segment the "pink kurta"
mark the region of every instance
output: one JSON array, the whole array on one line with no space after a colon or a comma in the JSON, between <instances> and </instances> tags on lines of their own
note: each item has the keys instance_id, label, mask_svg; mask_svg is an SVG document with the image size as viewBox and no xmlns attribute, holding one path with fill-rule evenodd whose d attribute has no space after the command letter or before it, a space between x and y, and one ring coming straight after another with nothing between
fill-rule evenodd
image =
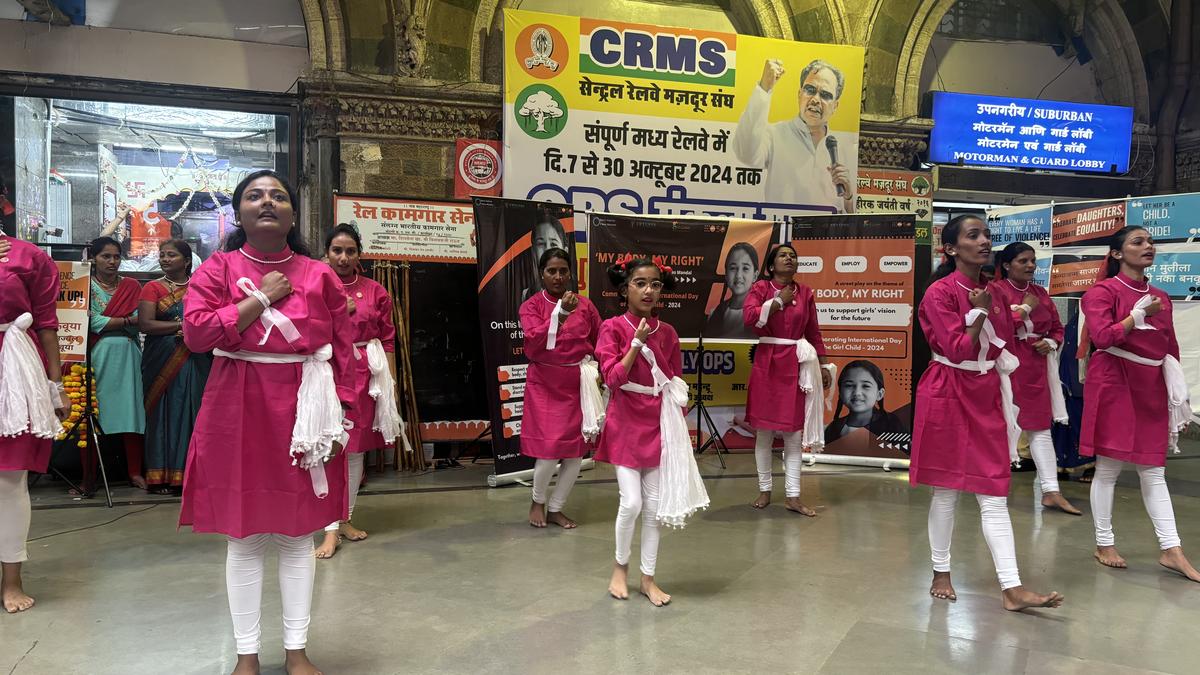
<instances>
[{"instance_id":1,"label":"pink kurta","mask_svg":"<svg viewBox=\"0 0 1200 675\"><path fill-rule=\"evenodd\" d=\"M59 275L55 263L39 248L30 243L0 235L0 238L12 244L9 252L0 258L0 323L10 323L26 312L31 313L33 321L28 333L42 357L44 369L46 360L36 334L37 330L58 328L56 307L59 291ZM0 437L0 471L18 471L27 470L43 473L48 469L52 440L37 438L27 433L12 437ZM0 332L1 348L7 332Z\"/></svg>"},{"instance_id":2,"label":"pink kurta","mask_svg":"<svg viewBox=\"0 0 1200 675\"><path fill-rule=\"evenodd\" d=\"M560 324L554 350L546 349L550 323L557 301L542 290L521 304L519 313L521 326L524 333L524 350L528 363L520 439L522 455L542 459L580 458L591 448L582 435L579 361L594 353L601 325L599 313L590 299L580 297L578 306L568 319Z\"/></svg>"},{"instance_id":3,"label":"pink kurta","mask_svg":"<svg viewBox=\"0 0 1200 675\"><path fill-rule=\"evenodd\" d=\"M1099 455L1143 465L1164 466L1169 439L1169 418L1166 386L1161 367L1141 365L1098 350L1116 347L1149 359L1162 360L1167 354L1179 358L1179 348L1173 325L1171 301L1165 292L1149 285L1147 281L1135 282L1123 274L1099 282L1083 296L1081 305L1090 339L1096 350L1089 359L1084 387L1084 404L1080 441L1080 454L1086 456ZM1135 304L1145 293L1145 289L1162 300L1163 310L1145 321L1156 330L1132 329L1127 336L1119 323L1127 317Z\"/></svg>"},{"instance_id":4,"label":"pink kurta","mask_svg":"<svg viewBox=\"0 0 1200 675\"><path fill-rule=\"evenodd\" d=\"M799 367L795 346L759 343L755 348L752 370L749 378L746 411L746 422L755 429L789 432L802 431L804 422L806 395L799 387ZM821 357L826 354L819 328L819 320L812 288L796 283L794 302L772 313L763 329L755 327L764 304L771 301L782 287L769 280L758 280L751 288L743 308L743 321L759 336L797 340L805 337Z\"/></svg>"},{"instance_id":5,"label":"pink kurta","mask_svg":"<svg viewBox=\"0 0 1200 675\"><path fill-rule=\"evenodd\" d=\"M394 353L396 332L392 316L392 301L386 290L378 283L371 279L357 275L356 280L343 285L345 292L355 303L355 313L348 318L353 329L353 343L358 344L379 338L386 353ZM353 360L354 388L356 392L356 401L352 410L347 412L347 416L354 424L346 451L359 453L384 447L387 442L396 439L384 439L381 434L372 429L376 410L375 399L369 394L370 374L365 347L356 347L357 358Z\"/></svg>"},{"instance_id":6,"label":"pink kurta","mask_svg":"<svg viewBox=\"0 0 1200 675\"><path fill-rule=\"evenodd\" d=\"M910 468L910 483L950 488L983 495L1006 496L1009 492L1010 460L998 372L993 369L984 374L974 371L962 370L932 361L918 383ZM972 308L968 295L969 288L984 287L956 271L930 285L921 302L918 312L919 323L933 352L955 363L978 360L980 345L966 333L965 318ZM1001 340L1007 339L1013 332L1011 311L994 290L989 318ZM991 345L985 358L992 361L1000 355L1001 348Z\"/></svg>"},{"instance_id":7,"label":"pink kurta","mask_svg":"<svg viewBox=\"0 0 1200 675\"><path fill-rule=\"evenodd\" d=\"M302 369L302 363L261 364L217 356L213 363L188 453L180 522L198 532L220 532L239 539L259 532L295 536L307 535L347 516L345 453L339 453L325 468L330 493L323 499L316 498L309 473L293 465L289 450ZM268 255L245 245L242 250L260 260L282 261L272 265L253 261L239 251L214 253L194 274L185 301L184 340L193 353L218 349L306 355L315 353L323 345L332 344L332 366L339 400L350 407L358 398L353 375L351 331L344 330L347 312L345 294L338 278L327 265L288 250ZM236 284L243 276L260 287L262 277L273 270L283 273L294 290L272 306L291 319L301 338L290 344L276 327L263 345L257 345L265 330L257 319L239 334L237 303L246 297Z\"/></svg>"},{"instance_id":8,"label":"pink kurta","mask_svg":"<svg viewBox=\"0 0 1200 675\"><path fill-rule=\"evenodd\" d=\"M628 350L640 319L627 313L602 322L596 349L596 355L605 383L611 390L604 428L598 443L596 460L638 469L658 467L660 463L661 451L660 426L661 398L622 390L621 385L631 382L647 386L654 385L650 365L642 355L638 355L631 370L627 372L621 363ZM646 342L655 356L657 363L667 378L682 376L682 361L678 335L671 325L654 318L648 320L652 332Z\"/></svg>"},{"instance_id":9,"label":"pink kurta","mask_svg":"<svg viewBox=\"0 0 1200 675\"><path fill-rule=\"evenodd\" d=\"M1013 283L1006 279L995 282L993 287L1001 296L1003 307L1022 304L1026 291L1033 294L1039 299L1029 318L1033 324L1033 335L1041 337L1029 337L1025 340L1018 339L1016 333L1024 325L1019 313L1013 312L1013 336L1003 338L1009 341L1007 348L1020 362L1020 366L1012 375L1014 400L1019 409L1018 423L1022 429L1029 431L1045 430L1050 429L1053 422L1047 372L1047 357L1038 353L1033 346L1043 338L1053 340L1060 348L1063 343L1064 329L1053 301L1046 290L1037 284L1029 283L1027 288L1018 289Z\"/></svg>"}]
</instances>

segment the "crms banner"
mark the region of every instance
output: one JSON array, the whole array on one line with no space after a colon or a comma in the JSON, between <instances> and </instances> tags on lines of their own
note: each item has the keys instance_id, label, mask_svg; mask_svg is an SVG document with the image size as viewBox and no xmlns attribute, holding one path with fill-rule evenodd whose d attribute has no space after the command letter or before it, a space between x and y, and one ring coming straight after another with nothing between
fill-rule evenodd
<instances>
[{"instance_id":1,"label":"crms banner","mask_svg":"<svg viewBox=\"0 0 1200 675\"><path fill-rule=\"evenodd\" d=\"M854 212L857 185L858 139L864 50L858 47L785 41L709 31L505 10L505 165L522 168L504 177L504 196L571 203L581 211L709 216L777 220L783 212Z\"/></svg>"},{"instance_id":2,"label":"crms banner","mask_svg":"<svg viewBox=\"0 0 1200 675\"><path fill-rule=\"evenodd\" d=\"M478 261L480 326L483 339L496 474L502 474L532 468L533 461L520 455L520 436L523 407L526 363L523 334L519 321L519 309L522 302L541 288L536 262L548 248L562 248L574 255L574 211L567 205L478 197L474 201Z\"/></svg>"}]
</instances>

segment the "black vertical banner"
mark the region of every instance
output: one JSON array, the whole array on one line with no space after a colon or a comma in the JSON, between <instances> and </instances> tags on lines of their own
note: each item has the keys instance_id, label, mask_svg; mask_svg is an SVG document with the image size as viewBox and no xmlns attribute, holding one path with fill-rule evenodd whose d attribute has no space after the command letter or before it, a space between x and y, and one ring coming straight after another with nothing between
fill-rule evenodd
<instances>
[{"instance_id":1,"label":"black vertical banner","mask_svg":"<svg viewBox=\"0 0 1200 675\"><path fill-rule=\"evenodd\" d=\"M473 199L475 216L480 324L487 372L488 394L496 475L532 468L533 460L520 455L520 436L527 362L524 354L523 335L519 321L519 309L524 300L541 289L536 263L544 251L550 248L563 248L575 257L573 206L494 198L477 197Z\"/></svg>"}]
</instances>

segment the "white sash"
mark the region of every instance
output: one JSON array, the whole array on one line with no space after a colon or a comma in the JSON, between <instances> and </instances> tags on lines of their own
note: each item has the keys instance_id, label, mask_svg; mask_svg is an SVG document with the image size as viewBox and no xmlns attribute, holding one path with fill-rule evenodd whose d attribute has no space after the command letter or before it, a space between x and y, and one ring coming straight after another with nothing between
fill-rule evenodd
<instances>
[{"instance_id":1,"label":"white sash","mask_svg":"<svg viewBox=\"0 0 1200 675\"><path fill-rule=\"evenodd\" d=\"M348 439L342 408L338 399L330 360L332 356L332 346L326 343L311 355L266 353L247 351L229 351L214 349L215 356L261 364L303 363L300 387L297 393L296 417L292 431L289 452L293 465L309 471L314 493L319 499L328 495L328 485L323 464L333 455L332 446L335 440L344 446Z\"/></svg>"},{"instance_id":2,"label":"white sash","mask_svg":"<svg viewBox=\"0 0 1200 675\"><path fill-rule=\"evenodd\" d=\"M599 384L600 375L597 362L589 355L584 358L578 365L580 370L580 396L582 417L581 432L586 442L591 443L597 439L602 429L605 417L605 403Z\"/></svg>"},{"instance_id":3,"label":"white sash","mask_svg":"<svg viewBox=\"0 0 1200 675\"><path fill-rule=\"evenodd\" d=\"M1059 371L1061 361L1058 342L1039 334L1030 332L1022 334L1023 330L1018 330L1018 338L1024 341L1028 339L1043 340L1051 344L1051 351L1046 355L1047 371L1047 381L1049 390L1052 416L1052 422L1062 424L1068 424L1069 418L1066 408Z\"/></svg>"},{"instance_id":4,"label":"white sash","mask_svg":"<svg viewBox=\"0 0 1200 675\"><path fill-rule=\"evenodd\" d=\"M688 385L678 377L668 379L656 363L656 358L648 346L642 346L641 355L649 363L655 383L653 387L630 382L621 385L622 390L660 398L660 432L661 446L660 469L660 498L656 518L667 527L683 528L687 518L697 511L709 507L709 498L697 467L683 410L688 401Z\"/></svg>"},{"instance_id":5,"label":"white sash","mask_svg":"<svg viewBox=\"0 0 1200 675\"><path fill-rule=\"evenodd\" d=\"M799 377L798 386L806 395L804 422L802 434L803 449L818 453L824 448L824 417L822 397L819 393L822 387L821 366L815 349L807 339L803 338L796 340L766 336L759 339L760 344L796 346L796 357L799 364ZM832 409L833 386L829 388L824 403L825 407ZM836 366L831 374L836 380Z\"/></svg>"},{"instance_id":6,"label":"white sash","mask_svg":"<svg viewBox=\"0 0 1200 675\"><path fill-rule=\"evenodd\" d=\"M273 328L278 328L289 344L295 342L300 339L300 334L289 317L284 314L279 310L265 304L259 320L264 329L264 334L257 344L260 346L265 344ZM249 278L242 277L237 280L236 285L248 297L265 297Z\"/></svg>"},{"instance_id":7,"label":"white sash","mask_svg":"<svg viewBox=\"0 0 1200 675\"><path fill-rule=\"evenodd\" d=\"M1101 350L1112 355L1140 365L1162 368L1168 396L1169 430L1169 448L1175 455L1180 452L1178 445L1178 434L1186 429L1193 420L1193 415L1189 398L1189 390L1182 367L1177 359L1169 354L1162 359L1150 359L1114 346Z\"/></svg>"},{"instance_id":8,"label":"white sash","mask_svg":"<svg viewBox=\"0 0 1200 675\"><path fill-rule=\"evenodd\" d=\"M1018 462L1020 458L1017 452L1017 446L1021 431L1017 418L1019 414L1019 408L1014 401L1011 379L1011 374L1020 364L1016 357L1004 349L996 360L984 360L955 363L939 353L932 353L932 361L960 370L976 372L981 375L995 368L999 376L1002 398L1002 410L1006 426L1010 462Z\"/></svg>"},{"instance_id":9,"label":"white sash","mask_svg":"<svg viewBox=\"0 0 1200 675\"><path fill-rule=\"evenodd\" d=\"M393 446L396 438L401 438L403 447L407 453L412 453L413 449L406 433L406 424L398 410L398 405L395 394L395 382L380 339L375 338L365 342L355 343L355 356L360 359L358 348L365 348L368 368L370 373L368 393L376 401L372 430L380 433L387 446Z\"/></svg>"},{"instance_id":10,"label":"white sash","mask_svg":"<svg viewBox=\"0 0 1200 675\"><path fill-rule=\"evenodd\" d=\"M48 439L54 438L62 428L55 414L55 408L60 399L56 384L47 379L39 354L27 331L32 324L32 315L27 312L17 317L12 323L0 324L0 332L6 332L6 337L0 348L0 436L17 436L28 432L37 438Z\"/></svg>"}]
</instances>

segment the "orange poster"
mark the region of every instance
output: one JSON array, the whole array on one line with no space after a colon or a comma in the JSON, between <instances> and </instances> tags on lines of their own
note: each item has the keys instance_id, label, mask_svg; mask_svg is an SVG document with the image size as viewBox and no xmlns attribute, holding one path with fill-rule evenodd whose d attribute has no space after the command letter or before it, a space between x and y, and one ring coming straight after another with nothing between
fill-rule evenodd
<instances>
[{"instance_id":1,"label":"orange poster","mask_svg":"<svg viewBox=\"0 0 1200 675\"><path fill-rule=\"evenodd\" d=\"M914 276L914 216L881 215L793 216L790 239L798 254L797 281L813 288L827 357L838 367L831 403L826 410L825 451L832 454L905 458L911 437L913 389L911 379L915 293Z\"/></svg>"},{"instance_id":2,"label":"orange poster","mask_svg":"<svg viewBox=\"0 0 1200 675\"><path fill-rule=\"evenodd\" d=\"M86 358L86 347L88 327L88 313L90 274L90 267L87 263L56 261L60 277L60 291L57 303L59 349L61 362L84 362Z\"/></svg>"}]
</instances>

